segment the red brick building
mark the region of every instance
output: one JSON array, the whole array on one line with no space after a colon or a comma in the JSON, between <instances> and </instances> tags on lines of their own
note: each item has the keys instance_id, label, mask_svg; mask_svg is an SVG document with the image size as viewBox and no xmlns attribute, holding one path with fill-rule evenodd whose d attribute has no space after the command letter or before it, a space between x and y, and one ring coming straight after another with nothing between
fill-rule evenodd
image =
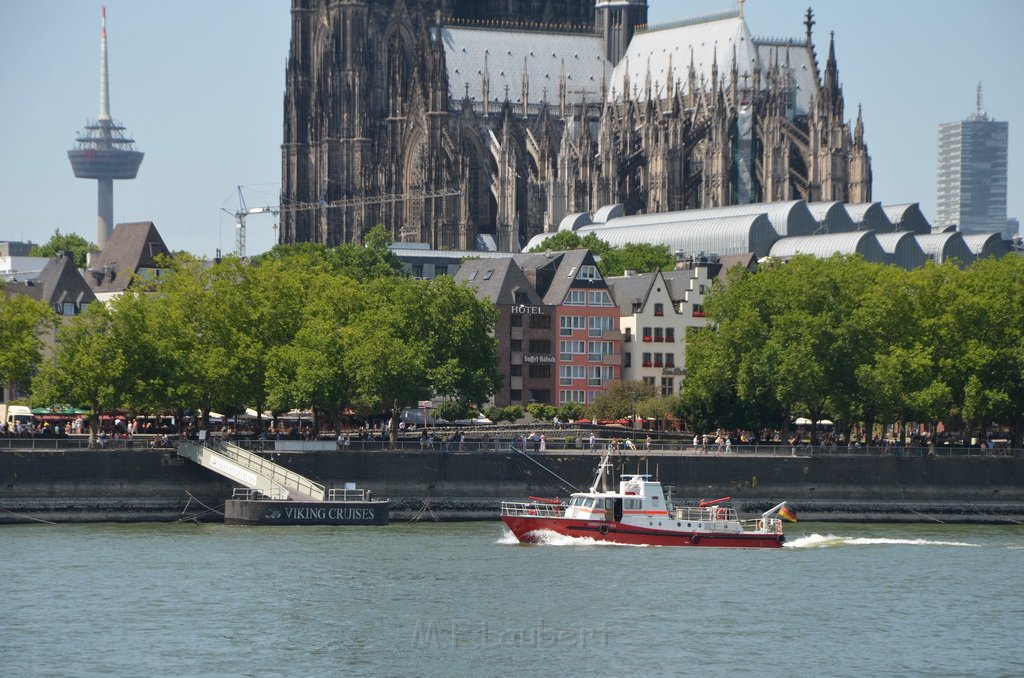
<instances>
[{"instance_id":1,"label":"red brick building","mask_svg":"<svg viewBox=\"0 0 1024 678\"><path fill-rule=\"evenodd\" d=\"M507 259L479 259L465 262L454 279L475 288L479 297L491 300L498 307L499 317L495 331L499 344L499 360L505 383L494 399L497 406L537 402L559 405L569 402L589 403L613 381L621 378L621 334L619 330L619 310L589 250L512 255Z\"/></svg>"}]
</instances>

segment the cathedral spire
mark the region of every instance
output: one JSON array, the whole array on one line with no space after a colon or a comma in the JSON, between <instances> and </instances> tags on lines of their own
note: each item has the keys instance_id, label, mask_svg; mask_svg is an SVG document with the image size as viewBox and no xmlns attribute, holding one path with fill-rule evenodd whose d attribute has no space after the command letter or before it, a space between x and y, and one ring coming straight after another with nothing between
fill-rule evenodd
<instances>
[{"instance_id":1,"label":"cathedral spire","mask_svg":"<svg viewBox=\"0 0 1024 678\"><path fill-rule=\"evenodd\" d=\"M529 76L528 69L527 58L525 55L523 59L522 84L522 90L521 95L523 116L528 118L529 112Z\"/></svg>"},{"instance_id":2,"label":"cathedral spire","mask_svg":"<svg viewBox=\"0 0 1024 678\"><path fill-rule=\"evenodd\" d=\"M484 116L489 115L490 82L489 74L488 55L487 51L485 51L484 58L484 66L482 76L482 111Z\"/></svg>"},{"instance_id":3,"label":"cathedral spire","mask_svg":"<svg viewBox=\"0 0 1024 678\"><path fill-rule=\"evenodd\" d=\"M566 97L567 91L565 67L564 57L561 61L559 80L559 117L564 119L566 115Z\"/></svg>"}]
</instances>

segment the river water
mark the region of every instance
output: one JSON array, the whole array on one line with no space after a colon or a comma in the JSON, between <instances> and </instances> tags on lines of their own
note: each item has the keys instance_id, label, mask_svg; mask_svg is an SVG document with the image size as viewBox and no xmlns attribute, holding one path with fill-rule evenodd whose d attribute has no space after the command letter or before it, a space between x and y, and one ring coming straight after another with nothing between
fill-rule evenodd
<instances>
[{"instance_id":1,"label":"river water","mask_svg":"<svg viewBox=\"0 0 1024 678\"><path fill-rule=\"evenodd\" d=\"M379 527L230 527L212 524L19 525L0 528L0 661L4 675L97 675L264 676L389 675L474 676L543 675L980 676L1024 676L1019 634L1024 626L1024 527L799 523L787 526L788 546L778 550L628 547L561 538L539 545L518 545L500 522L395 524Z\"/></svg>"}]
</instances>

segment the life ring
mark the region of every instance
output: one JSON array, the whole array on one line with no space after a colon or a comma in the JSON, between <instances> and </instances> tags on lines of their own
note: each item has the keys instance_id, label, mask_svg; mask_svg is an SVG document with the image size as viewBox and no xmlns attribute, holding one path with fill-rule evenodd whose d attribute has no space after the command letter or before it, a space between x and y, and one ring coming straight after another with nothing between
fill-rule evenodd
<instances>
[{"instance_id":1,"label":"life ring","mask_svg":"<svg viewBox=\"0 0 1024 678\"><path fill-rule=\"evenodd\" d=\"M726 517L726 511L723 509L717 509L716 514L716 519L719 520L724 520Z\"/></svg>"},{"instance_id":2,"label":"life ring","mask_svg":"<svg viewBox=\"0 0 1024 678\"><path fill-rule=\"evenodd\" d=\"M603 524L598 527L600 534L604 535L608 535L609 530L608 526L605 524Z\"/></svg>"},{"instance_id":3,"label":"life ring","mask_svg":"<svg viewBox=\"0 0 1024 678\"><path fill-rule=\"evenodd\" d=\"M532 509L532 508L528 510L528 515L537 515L537 513L536 509Z\"/></svg>"},{"instance_id":4,"label":"life ring","mask_svg":"<svg viewBox=\"0 0 1024 678\"><path fill-rule=\"evenodd\" d=\"M764 528L764 523L763 519L759 519L757 522L757 529L761 532Z\"/></svg>"}]
</instances>

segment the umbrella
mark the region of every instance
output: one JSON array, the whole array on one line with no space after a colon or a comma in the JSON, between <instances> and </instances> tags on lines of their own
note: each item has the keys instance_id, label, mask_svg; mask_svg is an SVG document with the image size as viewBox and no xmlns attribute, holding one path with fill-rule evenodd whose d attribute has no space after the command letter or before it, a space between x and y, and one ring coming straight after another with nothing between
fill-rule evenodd
<instances>
[{"instance_id":1,"label":"umbrella","mask_svg":"<svg viewBox=\"0 0 1024 678\"><path fill-rule=\"evenodd\" d=\"M48 408L46 407L42 407L32 408L31 413L39 415L53 414L58 415L71 415L88 414L89 411L65 405L61 406L55 405Z\"/></svg>"}]
</instances>

